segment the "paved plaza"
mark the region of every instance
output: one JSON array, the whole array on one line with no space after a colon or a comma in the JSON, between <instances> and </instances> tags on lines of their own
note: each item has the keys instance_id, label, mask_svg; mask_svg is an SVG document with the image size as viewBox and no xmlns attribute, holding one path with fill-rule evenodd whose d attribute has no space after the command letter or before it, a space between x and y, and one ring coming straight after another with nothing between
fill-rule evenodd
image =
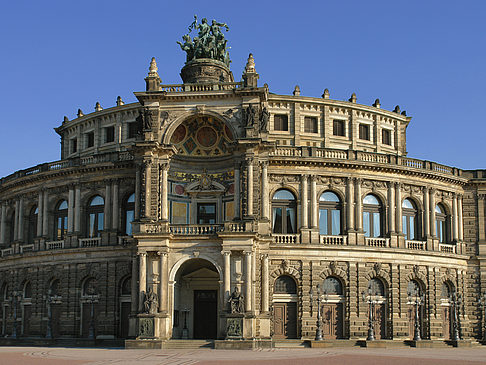
<instances>
[{"instance_id":1,"label":"paved plaza","mask_svg":"<svg viewBox=\"0 0 486 365\"><path fill-rule=\"evenodd\" d=\"M200 349L196 350L133 350L89 348L4 347L0 349L0 365L114 365L129 365L133 364L154 365L189 365L193 364L208 365L221 365L225 364L240 365L258 364L269 365L295 365L299 364L310 365L324 364L361 365L371 364L382 365L388 364L399 365L411 364L416 365L431 365L435 364L448 365L466 364L464 365L486 364L486 348L456 349L452 348L438 349L417 349L411 348L389 349L344 348L322 349L277 349L246 351Z\"/></svg>"}]
</instances>

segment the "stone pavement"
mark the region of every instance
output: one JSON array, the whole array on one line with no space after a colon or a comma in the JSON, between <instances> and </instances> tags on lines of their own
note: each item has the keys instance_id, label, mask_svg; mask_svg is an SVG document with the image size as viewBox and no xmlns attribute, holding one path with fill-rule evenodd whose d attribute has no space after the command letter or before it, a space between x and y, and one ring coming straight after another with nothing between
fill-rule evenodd
<instances>
[{"instance_id":1,"label":"stone pavement","mask_svg":"<svg viewBox=\"0 0 486 365\"><path fill-rule=\"evenodd\" d=\"M320 349L290 349L246 350L213 350L209 349L187 350L133 350L89 348L64 348L2 347L0 351L0 365L129 365L133 364L154 365L221 365L225 364L238 365L260 364L265 365L353 365L357 364L394 365L433 365L437 364L446 365L467 365L486 364L486 348L467 348L418 349L410 348L388 349L344 348Z\"/></svg>"}]
</instances>

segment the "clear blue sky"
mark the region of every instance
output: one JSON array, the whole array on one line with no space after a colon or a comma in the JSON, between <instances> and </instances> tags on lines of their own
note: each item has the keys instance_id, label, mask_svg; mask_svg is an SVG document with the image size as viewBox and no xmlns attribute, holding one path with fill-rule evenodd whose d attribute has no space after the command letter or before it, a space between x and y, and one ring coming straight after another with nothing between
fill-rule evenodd
<instances>
[{"instance_id":1,"label":"clear blue sky","mask_svg":"<svg viewBox=\"0 0 486 365\"><path fill-rule=\"evenodd\" d=\"M391 110L397 104L413 118L408 130L408 152L410 157L426 159L466 169L486 168L485 144L486 118L482 108L486 100L486 1L388 1L186 1L48 1L2 1L0 9L0 104L1 110L0 177L18 170L60 158L59 138L52 128L59 126L65 114L72 120L80 107L85 113L92 112L97 101L105 108L113 106L118 94L127 102L135 102L134 91L143 91L150 58L157 57L160 75L164 83L181 83L179 73L186 57L175 42L185 34L195 15L229 23L230 30L227 34L235 79L239 80L249 52L254 54L261 85L266 82L273 93L290 94L296 84L300 86L302 95L319 97L325 88L329 88L332 99L347 99L356 91L358 103L370 105L379 97L383 108Z\"/></svg>"}]
</instances>

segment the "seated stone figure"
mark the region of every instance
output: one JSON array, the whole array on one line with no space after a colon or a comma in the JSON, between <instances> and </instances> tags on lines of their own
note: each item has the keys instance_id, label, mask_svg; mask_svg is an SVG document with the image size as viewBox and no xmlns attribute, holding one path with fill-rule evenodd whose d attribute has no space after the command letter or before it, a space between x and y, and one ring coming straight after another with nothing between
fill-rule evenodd
<instances>
[{"instance_id":1,"label":"seated stone figure","mask_svg":"<svg viewBox=\"0 0 486 365\"><path fill-rule=\"evenodd\" d=\"M230 304L230 309L231 313L244 313L244 299L237 286L235 288L228 301Z\"/></svg>"}]
</instances>

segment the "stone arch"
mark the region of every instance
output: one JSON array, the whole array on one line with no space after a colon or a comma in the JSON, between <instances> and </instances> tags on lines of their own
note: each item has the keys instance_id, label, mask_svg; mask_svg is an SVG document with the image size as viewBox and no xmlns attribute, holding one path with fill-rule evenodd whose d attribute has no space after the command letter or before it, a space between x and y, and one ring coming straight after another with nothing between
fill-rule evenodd
<instances>
[{"instance_id":1,"label":"stone arch","mask_svg":"<svg viewBox=\"0 0 486 365\"><path fill-rule=\"evenodd\" d=\"M291 276L296 282L297 286L299 286L300 280L301 279L299 271L293 267L288 267L282 268L284 267L282 267L275 269L271 274L272 279L273 277L273 284L279 276L286 275Z\"/></svg>"},{"instance_id":2,"label":"stone arch","mask_svg":"<svg viewBox=\"0 0 486 365\"><path fill-rule=\"evenodd\" d=\"M387 205L387 199L384 194L383 195L380 191L373 189L366 189L362 192L361 197L361 204L363 204L363 199L368 195L372 195L376 197L380 203L382 208L385 209Z\"/></svg>"},{"instance_id":3,"label":"stone arch","mask_svg":"<svg viewBox=\"0 0 486 365\"><path fill-rule=\"evenodd\" d=\"M342 190L336 188L336 186L327 186L322 189L319 189L318 193L317 191L317 203L319 203L320 199L321 196L326 192L330 192L336 194L340 200L340 204L343 206L345 205L346 201L345 193L341 191Z\"/></svg>"},{"instance_id":4,"label":"stone arch","mask_svg":"<svg viewBox=\"0 0 486 365\"><path fill-rule=\"evenodd\" d=\"M345 271L340 268L336 268L333 270L329 268L322 270L319 276L324 281L327 277L332 276L337 278L341 281L345 288L344 289L345 293L349 288L349 281L347 280L347 276Z\"/></svg>"},{"instance_id":5,"label":"stone arch","mask_svg":"<svg viewBox=\"0 0 486 365\"><path fill-rule=\"evenodd\" d=\"M222 272L223 272L221 267L214 259L207 255L203 254L194 255L189 255L187 254L176 262L171 268L169 272L169 281L175 281L175 278L179 270L184 263L192 259L196 259L197 258L205 260L211 263L216 269L221 279L222 277Z\"/></svg>"},{"instance_id":6,"label":"stone arch","mask_svg":"<svg viewBox=\"0 0 486 365\"><path fill-rule=\"evenodd\" d=\"M375 268L370 269L365 275L365 280L369 281L374 278L377 278L381 280L385 286L385 289L388 290L391 286L391 281L390 277L388 273L382 269L378 270Z\"/></svg>"},{"instance_id":7,"label":"stone arch","mask_svg":"<svg viewBox=\"0 0 486 365\"><path fill-rule=\"evenodd\" d=\"M421 201L416 197L410 194L407 194L402 197L401 203L403 206L403 202L407 199L412 201L415 205L418 213L421 213L423 210L423 205Z\"/></svg>"},{"instance_id":8,"label":"stone arch","mask_svg":"<svg viewBox=\"0 0 486 365\"><path fill-rule=\"evenodd\" d=\"M298 190L294 187L290 185L286 184L279 186L271 189L269 194L270 200L271 202L273 199L273 197L278 190L288 190L294 195L296 203L298 202L300 198Z\"/></svg>"},{"instance_id":9,"label":"stone arch","mask_svg":"<svg viewBox=\"0 0 486 365\"><path fill-rule=\"evenodd\" d=\"M422 274L424 273L419 272L413 273L414 272L407 274L406 279L407 283L410 281L414 280L418 282L422 287L424 290L425 291L427 290L427 286L426 284L428 281L426 275Z\"/></svg>"}]
</instances>

